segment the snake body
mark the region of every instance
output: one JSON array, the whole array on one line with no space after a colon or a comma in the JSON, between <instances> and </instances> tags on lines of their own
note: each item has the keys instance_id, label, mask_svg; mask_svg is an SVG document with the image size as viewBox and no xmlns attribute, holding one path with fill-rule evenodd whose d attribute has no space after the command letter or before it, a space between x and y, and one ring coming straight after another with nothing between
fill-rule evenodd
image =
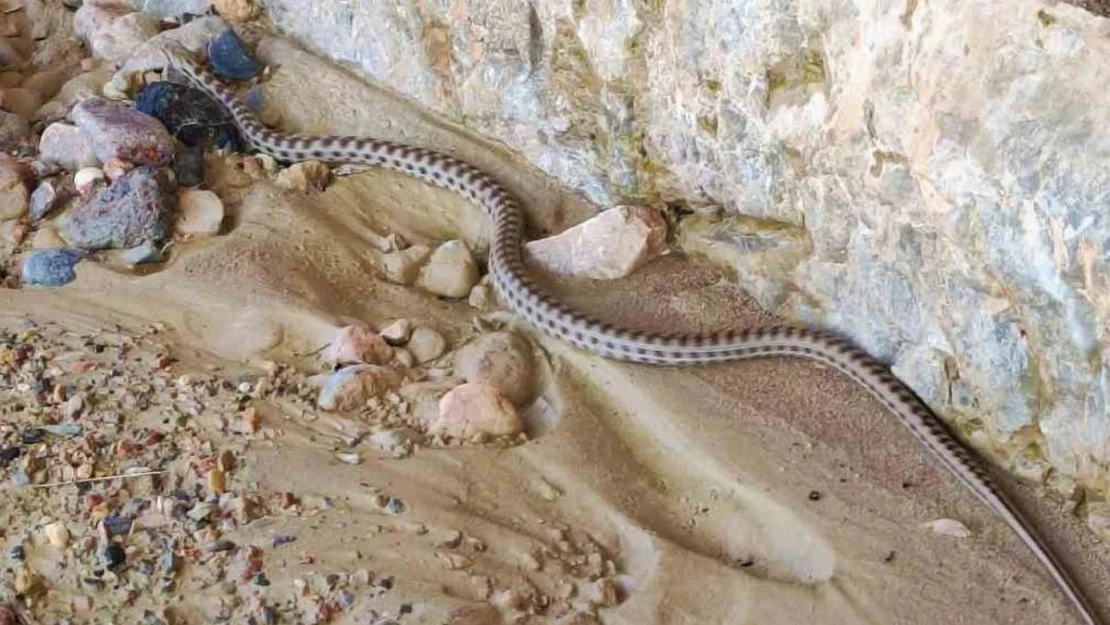
<instances>
[{"instance_id":1,"label":"snake body","mask_svg":"<svg viewBox=\"0 0 1110 625\"><path fill-rule=\"evenodd\" d=\"M309 136L279 133L263 125L223 82L180 50L167 50L168 62L199 88L228 109L248 146L283 162L314 160L335 164L346 163L375 166L397 171L459 194L483 207L493 225L488 267L497 297L516 315L546 334L603 357L627 362L675 366L780 356L810 359L832 367L854 380L894 414L941 464L1010 526L1038 559L1081 616L1085 625L1099 625L1094 609L1066 569L1019 510L992 481L976 456L902 383L886 367L841 338L830 333L797 327L781 326L711 333L648 333L617 327L571 309L554 299L530 277L522 252L524 217L514 197L486 173L463 161L428 149L372 138L344 136Z\"/></svg>"}]
</instances>

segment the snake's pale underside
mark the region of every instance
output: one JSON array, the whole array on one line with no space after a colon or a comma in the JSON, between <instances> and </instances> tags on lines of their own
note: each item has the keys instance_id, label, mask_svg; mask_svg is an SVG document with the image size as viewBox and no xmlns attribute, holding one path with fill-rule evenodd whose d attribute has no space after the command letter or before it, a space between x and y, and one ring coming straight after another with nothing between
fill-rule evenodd
<instances>
[{"instance_id":1,"label":"snake's pale underside","mask_svg":"<svg viewBox=\"0 0 1110 625\"><path fill-rule=\"evenodd\" d=\"M284 134L263 126L231 90L181 48L166 50L169 63L200 89L229 109L248 146L283 162L310 160L375 166L398 171L459 194L483 207L492 223L488 268L499 301L535 328L594 354L622 361L660 365L687 365L776 356L801 357L829 365L857 382L903 422L932 455L1011 527L1033 552L1087 625L1101 625L1093 608L1069 573L1020 511L991 480L972 451L954 437L945 425L903 384L880 363L833 334L802 328L782 326L702 334L644 333L616 327L573 310L552 298L529 276L522 253L523 215L515 199L487 174L461 160L430 150L372 138L341 136L308 136Z\"/></svg>"}]
</instances>

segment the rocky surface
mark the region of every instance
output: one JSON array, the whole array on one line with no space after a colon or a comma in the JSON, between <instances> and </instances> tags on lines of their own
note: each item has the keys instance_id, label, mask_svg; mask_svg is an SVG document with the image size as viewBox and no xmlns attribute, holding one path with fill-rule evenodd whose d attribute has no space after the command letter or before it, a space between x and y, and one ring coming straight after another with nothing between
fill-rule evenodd
<instances>
[{"instance_id":1,"label":"rocky surface","mask_svg":"<svg viewBox=\"0 0 1110 625\"><path fill-rule=\"evenodd\" d=\"M893 4L713 2L697 4L536 2L526 6L500 0L476 0L405 12L395 0L368 4L272 0L264 8L276 24L332 58L347 62L439 113L505 143L549 174L606 208L629 196L753 217L740 232L717 228L710 244L732 246L744 281L764 306L845 334L894 368L928 403L978 442L1035 479L1054 471L1055 485L1069 493L1075 483L1100 489L1110 458L1110 362L1104 330L1110 301L1100 295L1110 278L1102 257L1110 226L1102 216L1110 202L1110 106L1105 19L1073 6L988 1Z\"/></svg>"}]
</instances>

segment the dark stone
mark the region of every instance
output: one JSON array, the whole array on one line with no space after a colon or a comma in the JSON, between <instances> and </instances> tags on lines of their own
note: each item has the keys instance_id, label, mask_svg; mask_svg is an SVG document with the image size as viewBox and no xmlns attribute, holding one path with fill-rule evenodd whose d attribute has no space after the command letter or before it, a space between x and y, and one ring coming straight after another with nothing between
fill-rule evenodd
<instances>
[{"instance_id":1,"label":"dark stone","mask_svg":"<svg viewBox=\"0 0 1110 625\"><path fill-rule=\"evenodd\" d=\"M15 545L8 551L9 559L16 562L20 562L24 561L25 557L25 551L23 545Z\"/></svg>"},{"instance_id":2,"label":"dark stone","mask_svg":"<svg viewBox=\"0 0 1110 625\"><path fill-rule=\"evenodd\" d=\"M172 217L176 204L176 189L166 170L156 170L147 166L141 166L133 169L72 208L67 215L61 227L63 237L75 247L83 249L132 248L148 242L157 243L169 236L172 226Z\"/></svg>"},{"instance_id":3,"label":"dark stone","mask_svg":"<svg viewBox=\"0 0 1110 625\"><path fill-rule=\"evenodd\" d=\"M204 164L204 150L201 146L184 147L176 153L173 165L173 169L179 185L183 187L194 187L200 185L203 180Z\"/></svg>"},{"instance_id":4,"label":"dark stone","mask_svg":"<svg viewBox=\"0 0 1110 625\"><path fill-rule=\"evenodd\" d=\"M123 565L126 561L126 550L118 543L112 542L105 547L101 553L102 560L107 568L111 570L117 569Z\"/></svg>"},{"instance_id":5,"label":"dark stone","mask_svg":"<svg viewBox=\"0 0 1110 625\"><path fill-rule=\"evenodd\" d=\"M147 84L136 96L133 105L137 111L153 117L165 125L169 132L186 146L210 149L225 148L231 151L237 151L240 143L239 135L232 116L225 108L202 91L189 86L162 81Z\"/></svg>"},{"instance_id":6,"label":"dark stone","mask_svg":"<svg viewBox=\"0 0 1110 625\"><path fill-rule=\"evenodd\" d=\"M262 68L246 45L229 26L209 44L208 53L209 61L215 74L222 79L231 80L247 80L259 73Z\"/></svg>"},{"instance_id":7,"label":"dark stone","mask_svg":"<svg viewBox=\"0 0 1110 625\"><path fill-rule=\"evenodd\" d=\"M76 279L75 266L84 256L80 251L66 248L58 249L41 249L30 252L22 261L21 279L23 284L52 287L61 286Z\"/></svg>"},{"instance_id":8,"label":"dark stone","mask_svg":"<svg viewBox=\"0 0 1110 625\"><path fill-rule=\"evenodd\" d=\"M46 430L39 428L29 428L22 431L21 436L21 442L25 445L32 445L37 444L45 440Z\"/></svg>"},{"instance_id":9,"label":"dark stone","mask_svg":"<svg viewBox=\"0 0 1110 625\"><path fill-rule=\"evenodd\" d=\"M8 447L0 450L0 466L7 466L12 461L18 458L21 452L20 448L16 447Z\"/></svg>"}]
</instances>

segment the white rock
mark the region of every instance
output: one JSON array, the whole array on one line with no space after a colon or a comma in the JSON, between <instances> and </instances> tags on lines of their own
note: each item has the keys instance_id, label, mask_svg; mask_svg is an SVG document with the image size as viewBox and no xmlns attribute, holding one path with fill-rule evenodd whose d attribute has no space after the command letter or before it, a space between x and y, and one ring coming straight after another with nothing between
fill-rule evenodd
<instances>
[{"instance_id":1,"label":"white rock","mask_svg":"<svg viewBox=\"0 0 1110 625\"><path fill-rule=\"evenodd\" d=\"M74 187L83 195L90 193L98 184L106 179L105 172L98 167L84 167L76 172L74 176Z\"/></svg>"},{"instance_id":2,"label":"white rock","mask_svg":"<svg viewBox=\"0 0 1110 625\"><path fill-rule=\"evenodd\" d=\"M45 128L39 142L40 159L48 163L56 164L67 170L79 170L86 167L94 167L100 164L93 147L77 126L65 123L55 122Z\"/></svg>"},{"instance_id":3,"label":"white rock","mask_svg":"<svg viewBox=\"0 0 1110 625\"><path fill-rule=\"evenodd\" d=\"M382 270L386 279L397 284L412 285L416 280L419 274L421 266L426 262L431 254L431 249L422 245L414 245L404 250L382 254Z\"/></svg>"},{"instance_id":4,"label":"white rock","mask_svg":"<svg viewBox=\"0 0 1110 625\"><path fill-rule=\"evenodd\" d=\"M971 534L970 530L962 523L956 520L947 518L935 520L925 524L925 526L940 534L962 538L968 538Z\"/></svg>"},{"instance_id":5,"label":"white rock","mask_svg":"<svg viewBox=\"0 0 1110 625\"><path fill-rule=\"evenodd\" d=\"M405 344L410 339L413 329L413 325L410 320L401 318L394 321L381 330L380 335L388 344L396 346Z\"/></svg>"},{"instance_id":6,"label":"white rock","mask_svg":"<svg viewBox=\"0 0 1110 625\"><path fill-rule=\"evenodd\" d=\"M112 21L106 26L95 29L90 38L90 46L95 56L112 64L120 64L127 60L143 43L159 33L158 20L154 16L139 12L133 12Z\"/></svg>"},{"instance_id":7,"label":"white rock","mask_svg":"<svg viewBox=\"0 0 1110 625\"><path fill-rule=\"evenodd\" d=\"M527 243L525 247L526 257L530 263L552 273L598 279L614 279L623 277L664 251L667 227L663 217L656 209L634 206L619 206L605 211L586 221L551 237Z\"/></svg>"},{"instance_id":8,"label":"white rock","mask_svg":"<svg viewBox=\"0 0 1110 625\"><path fill-rule=\"evenodd\" d=\"M469 249L462 240L452 240L444 243L435 250L421 270L416 285L432 293L446 297L455 298L466 297L480 278L479 269Z\"/></svg>"},{"instance_id":9,"label":"white rock","mask_svg":"<svg viewBox=\"0 0 1110 625\"><path fill-rule=\"evenodd\" d=\"M202 236L209 236L218 234L225 215L223 202L213 191L198 189L181 189L178 196L178 215L175 227L176 232L181 235Z\"/></svg>"},{"instance_id":10,"label":"white rock","mask_svg":"<svg viewBox=\"0 0 1110 625\"><path fill-rule=\"evenodd\" d=\"M494 306L495 298L492 289L489 285L477 284L472 288L468 297L468 303L471 307L481 311L488 310Z\"/></svg>"},{"instance_id":11,"label":"white rock","mask_svg":"<svg viewBox=\"0 0 1110 625\"><path fill-rule=\"evenodd\" d=\"M423 435L411 428L405 427L401 427L377 432L371 435L368 440L373 447L383 450L390 451L400 447L415 444L419 444L423 442Z\"/></svg>"},{"instance_id":12,"label":"white rock","mask_svg":"<svg viewBox=\"0 0 1110 625\"><path fill-rule=\"evenodd\" d=\"M440 333L430 328L422 327L415 328L407 345L408 349L420 364L426 363L435 359L442 355L446 349L446 341Z\"/></svg>"},{"instance_id":13,"label":"white rock","mask_svg":"<svg viewBox=\"0 0 1110 625\"><path fill-rule=\"evenodd\" d=\"M501 395L495 387L482 382L459 385L444 395L439 404L439 418L429 429L430 433L446 435L459 439L468 440L478 435L496 437L517 434L523 430L523 423L511 401Z\"/></svg>"}]
</instances>

